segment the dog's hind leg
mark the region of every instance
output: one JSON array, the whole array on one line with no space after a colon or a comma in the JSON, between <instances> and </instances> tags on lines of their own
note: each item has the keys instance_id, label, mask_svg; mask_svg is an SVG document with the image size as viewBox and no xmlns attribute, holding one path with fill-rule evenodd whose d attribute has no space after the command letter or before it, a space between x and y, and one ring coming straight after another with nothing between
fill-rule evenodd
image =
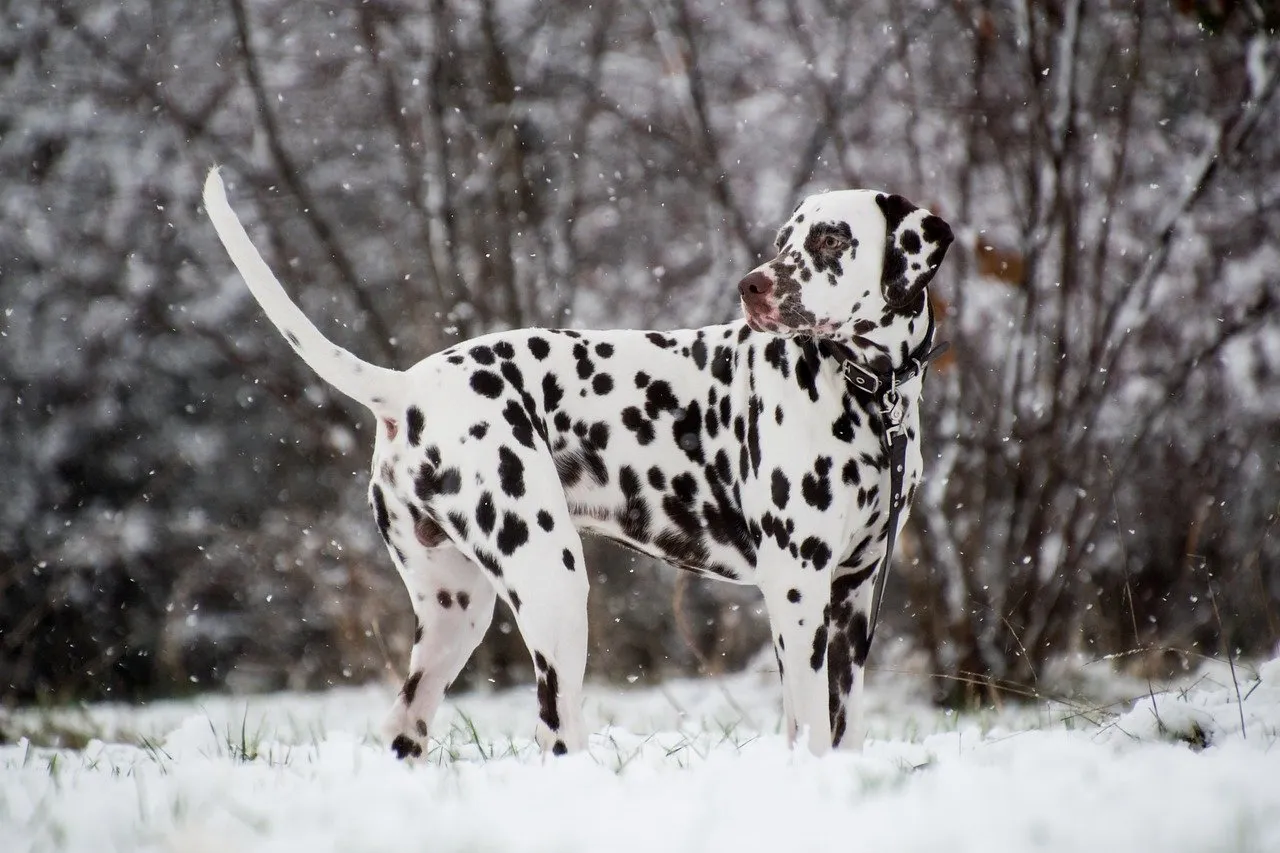
<instances>
[{"instance_id":1,"label":"dog's hind leg","mask_svg":"<svg viewBox=\"0 0 1280 853\"><path fill-rule=\"evenodd\" d=\"M533 661L537 684L538 718L534 736L543 750L557 755L586 748L587 734L582 714L582 689L586 662L588 637L587 602L589 585L580 538L571 523L567 505L553 511L543 508L543 521L550 515L552 531L539 528L529 544L494 564L488 563L488 553L480 560L492 573L500 594L509 603Z\"/></svg>"},{"instance_id":2,"label":"dog's hind leg","mask_svg":"<svg viewBox=\"0 0 1280 853\"><path fill-rule=\"evenodd\" d=\"M498 593L510 606L534 663L539 711L534 735L542 750L557 754L584 749L587 741L581 706L588 637L587 615L588 579L581 542L562 492L547 490L525 495L523 488L510 490L519 494L493 493L482 499L492 501L480 511L486 522L471 525L472 538L460 546L470 551ZM529 483L556 482L556 473L549 456L527 455L521 469Z\"/></svg>"},{"instance_id":3,"label":"dog's hind leg","mask_svg":"<svg viewBox=\"0 0 1280 853\"><path fill-rule=\"evenodd\" d=\"M427 748L427 733L448 686L456 677L482 639L492 619L496 597L493 586L473 562L450 544L426 549L421 546L393 554L410 594L416 620L416 627L408 675L394 705L385 727L393 751L401 758L418 758Z\"/></svg>"}]
</instances>

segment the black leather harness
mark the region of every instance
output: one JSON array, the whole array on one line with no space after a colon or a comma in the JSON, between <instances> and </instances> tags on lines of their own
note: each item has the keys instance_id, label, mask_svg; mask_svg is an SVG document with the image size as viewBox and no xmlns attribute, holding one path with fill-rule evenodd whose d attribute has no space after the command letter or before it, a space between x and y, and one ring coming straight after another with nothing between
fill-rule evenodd
<instances>
[{"instance_id":1,"label":"black leather harness","mask_svg":"<svg viewBox=\"0 0 1280 853\"><path fill-rule=\"evenodd\" d=\"M829 352L839 363L849 389L857 395L870 401L881 422L881 443L890 463L890 490L886 550L874 583L866 643L869 648L877 626L885 587L895 547L898 524L906 499L904 492L905 460L908 441L904 425L905 407L898 389L900 385L924 373L929 363L944 353L949 347L948 341L933 345L935 327L932 318L924 341L909 355L905 364L896 370L876 371L858 359L852 350L842 346L830 348Z\"/></svg>"}]
</instances>

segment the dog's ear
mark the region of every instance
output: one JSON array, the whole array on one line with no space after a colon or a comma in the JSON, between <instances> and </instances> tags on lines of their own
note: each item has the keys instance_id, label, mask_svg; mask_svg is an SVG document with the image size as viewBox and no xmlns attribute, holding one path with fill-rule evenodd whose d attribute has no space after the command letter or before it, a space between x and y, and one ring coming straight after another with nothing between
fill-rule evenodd
<instances>
[{"instance_id":1,"label":"dog's ear","mask_svg":"<svg viewBox=\"0 0 1280 853\"><path fill-rule=\"evenodd\" d=\"M882 293L887 304L894 310L914 313L923 306L919 305L925 288L934 276L954 238L951 228L944 220L913 204L902 196L891 194L878 194L875 199L886 221L886 239L882 273Z\"/></svg>"}]
</instances>

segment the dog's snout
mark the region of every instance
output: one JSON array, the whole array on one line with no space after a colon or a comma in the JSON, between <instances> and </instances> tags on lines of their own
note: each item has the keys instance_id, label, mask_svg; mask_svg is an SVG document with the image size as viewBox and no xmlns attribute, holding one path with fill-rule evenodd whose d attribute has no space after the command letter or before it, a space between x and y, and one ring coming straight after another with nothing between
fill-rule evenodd
<instances>
[{"instance_id":1,"label":"dog's snout","mask_svg":"<svg viewBox=\"0 0 1280 853\"><path fill-rule=\"evenodd\" d=\"M770 278L760 271L753 271L740 281L738 288L743 299L759 298L770 293L774 287L774 283Z\"/></svg>"}]
</instances>

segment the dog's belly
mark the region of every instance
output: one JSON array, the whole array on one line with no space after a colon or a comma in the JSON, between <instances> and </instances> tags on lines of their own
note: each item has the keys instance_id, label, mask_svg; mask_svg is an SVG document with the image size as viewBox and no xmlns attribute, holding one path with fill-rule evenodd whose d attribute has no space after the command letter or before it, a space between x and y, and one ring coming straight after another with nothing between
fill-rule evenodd
<instances>
[{"instance_id":1,"label":"dog's belly","mask_svg":"<svg viewBox=\"0 0 1280 853\"><path fill-rule=\"evenodd\" d=\"M743 511L740 472L742 447L730 432L708 437L704 417L689 415L699 408L684 400L672 413L661 413L651 421L653 434L624 430L610 437L606 451L579 436L558 434L550 428L548 439L571 513L579 529L588 530L681 568L737 582L753 583L756 551L751 525ZM695 418L699 425L696 433L691 426Z\"/></svg>"}]
</instances>

